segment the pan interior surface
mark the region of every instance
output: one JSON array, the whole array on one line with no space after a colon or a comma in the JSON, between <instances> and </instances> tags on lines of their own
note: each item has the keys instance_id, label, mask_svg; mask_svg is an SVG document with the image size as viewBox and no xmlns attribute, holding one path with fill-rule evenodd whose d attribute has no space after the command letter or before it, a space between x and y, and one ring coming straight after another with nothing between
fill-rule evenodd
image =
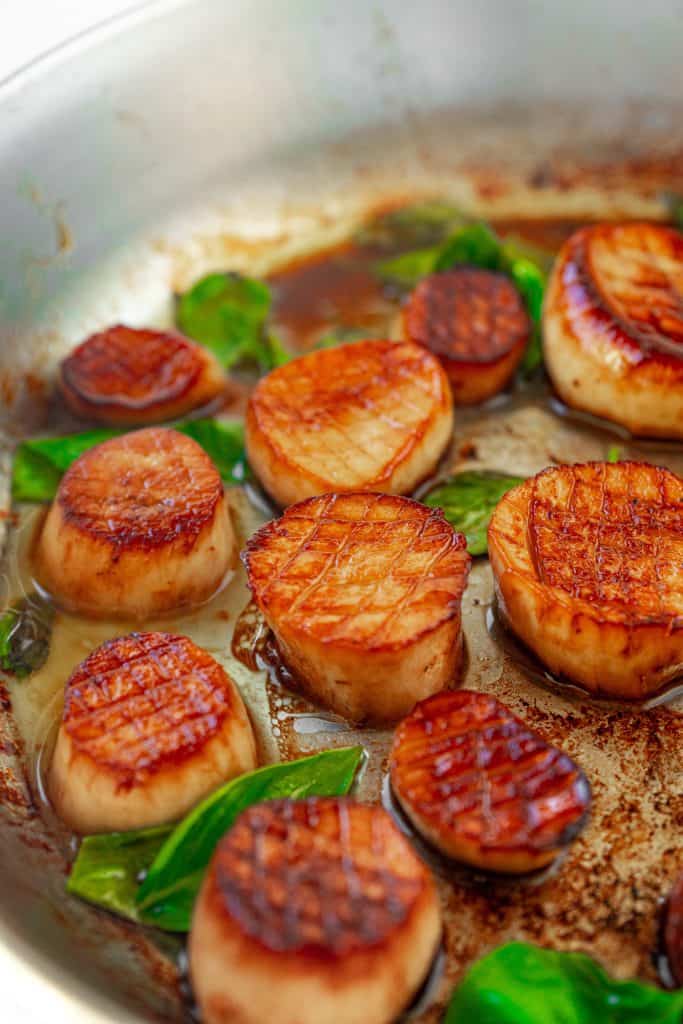
<instances>
[{"instance_id":1,"label":"pan interior surface","mask_svg":"<svg viewBox=\"0 0 683 1024\"><path fill-rule=\"evenodd\" d=\"M683 192L680 79L683 40L671 27L671 4L552 5L501 0L375 4L198 0L153 3L77 41L6 83L0 91L0 182L3 198L0 262L0 494L7 591L36 516L10 528L9 466L15 441L53 423L52 390L59 361L84 336L114 322L164 327L172 320L173 295L211 269L268 273L303 254L342 242L379 206L437 195L485 217L586 220L623 216L663 219L667 192ZM559 872L524 885L468 878L440 879L450 956L433 1004L417 1020L436 1021L454 983L473 958L511 937L591 951L616 975L650 977L657 907L680 851L674 827L681 810L681 700L647 710L607 707L543 686L491 630L492 579L488 563L478 563L463 606L469 658L465 686L493 693L576 759L593 779L594 819ZM28 685L0 680L0 964L16 977L17 997L38 1021L48 1003L72 1022L191 1020L185 993L181 942L122 923L65 895L71 843L42 799L40 758L59 708L60 683L87 651L112 634L108 624L82 625L64 618L60 653ZM390 731L345 729L333 733L296 727L311 709L275 691L263 673L250 673L230 655L231 632L249 594L239 578L219 619L196 613L175 623L224 662L245 693L271 760L358 742L370 753L359 796L379 800ZM502 463L527 476L554 462L604 458L611 439L530 400L461 416L452 457L453 467L499 468ZM653 446L634 452L683 472L681 447ZM262 521L238 495L233 507L244 538Z\"/></svg>"}]
</instances>

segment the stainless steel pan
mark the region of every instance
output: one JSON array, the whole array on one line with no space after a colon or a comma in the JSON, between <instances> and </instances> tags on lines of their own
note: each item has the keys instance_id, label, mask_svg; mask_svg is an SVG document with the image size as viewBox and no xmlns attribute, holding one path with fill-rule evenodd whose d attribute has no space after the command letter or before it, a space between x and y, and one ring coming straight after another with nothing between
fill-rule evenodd
<instances>
[{"instance_id":1,"label":"stainless steel pan","mask_svg":"<svg viewBox=\"0 0 683 1024\"><path fill-rule=\"evenodd\" d=\"M447 193L482 211L587 214L608 208L661 216L661 189L683 187L683 135L681 131L682 4L665 0L552 3L542 0L424 0L420 3L317 0L161 0L81 37L6 82L0 89L0 388L4 461L14 438L46 421L53 370L62 354L88 331L114 320L163 322L172 290L211 266L261 266L296 249L302 238L341 236L355 217L384 197L418 193ZM0 720L0 975L3 985L3 1020L91 1022L177 1021L185 1018L171 941L161 949L141 930L128 929L63 895L64 857L49 839L8 696ZM576 734L586 750L602 726L553 697L552 718L559 735ZM522 695L530 714L542 715L543 692L513 674L506 677L511 701ZM542 464L549 419L527 426L534 444L520 450L530 472ZM615 941L601 952L622 973L643 967ZM473 652L480 661L493 657L486 634L472 625ZM503 935L515 914L502 903L489 936ZM650 758L658 744L634 737L633 757ZM598 919L608 923L600 881L592 873ZM650 817L658 858L672 855ZM629 898L651 909L658 894L649 889ZM558 429L557 440L570 457L578 442ZM485 684L501 675L493 660L479 674ZM636 910L608 927L630 929ZM630 736L624 735L617 750L627 761ZM567 920L570 935L589 926ZM614 891L614 908L628 894ZM3 504L7 506L6 474L2 479Z\"/></svg>"}]
</instances>

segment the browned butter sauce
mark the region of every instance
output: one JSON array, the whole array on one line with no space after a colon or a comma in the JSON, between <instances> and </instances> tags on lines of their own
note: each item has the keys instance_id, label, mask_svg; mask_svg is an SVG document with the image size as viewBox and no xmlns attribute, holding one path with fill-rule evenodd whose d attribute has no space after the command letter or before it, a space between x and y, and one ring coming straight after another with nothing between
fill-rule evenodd
<instances>
[{"instance_id":1,"label":"browned butter sauce","mask_svg":"<svg viewBox=\"0 0 683 1024\"><path fill-rule=\"evenodd\" d=\"M526 939L562 949L583 949L599 958L615 975L653 978L652 951L656 948L657 909L683 860L683 721L681 700L651 709L602 705L558 684L538 686L543 669L490 627L493 590L489 564L476 561L462 606L469 654L463 685L493 693L547 740L565 749L588 774L594 793L591 823L561 861L534 879L518 882L486 879L442 861L435 864L445 923L443 958L412 1018L425 1024L439 1020L451 988L472 961L508 938ZM250 601L243 570L239 563L224 586L204 607L143 625L186 634L220 661L240 686L256 729L261 763L298 757L322 749L360 743L368 755L355 792L362 800L392 802L384 784L392 730L361 729L339 719L300 697L262 618ZM457 410L454 443L443 471L465 467L498 469L525 476L553 462L603 459L616 438L608 426L558 412L545 382L538 381L468 411ZM382 337L394 332L399 303L372 272L377 250L349 243L295 262L269 277L274 290L274 328L295 351L308 351L334 326ZM57 611L49 659L33 677L9 687L14 716L26 748L27 768L48 841L62 850L64 864L73 856L71 838L56 822L44 800L46 768L62 705L64 684L73 668L98 644L140 625L121 621L91 621ZM11 598L32 588L30 542L40 511L24 509L19 528L13 532L6 563ZM574 220L505 220L497 230L554 251L577 226ZM241 542L274 513L253 488L229 490L232 513ZM617 436L624 455L661 462L683 473L683 446L642 443ZM167 1020L182 1020L187 1008L179 1004ZM243 406L241 390L235 408Z\"/></svg>"}]
</instances>

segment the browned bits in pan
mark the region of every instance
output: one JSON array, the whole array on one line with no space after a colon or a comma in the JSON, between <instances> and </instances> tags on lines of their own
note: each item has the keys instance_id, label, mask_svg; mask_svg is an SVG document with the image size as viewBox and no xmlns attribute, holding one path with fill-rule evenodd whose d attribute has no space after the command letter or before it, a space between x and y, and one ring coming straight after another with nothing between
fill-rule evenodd
<instances>
[{"instance_id":1,"label":"browned bits in pan","mask_svg":"<svg viewBox=\"0 0 683 1024\"><path fill-rule=\"evenodd\" d=\"M223 372L212 354L197 344L177 334L116 325L87 339L61 364L61 388L68 404L79 415L102 422L125 425L141 425L175 417L206 404L220 394L224 385Z\"/></svg>"},{"instance_id":2,"label":"browned bits in pan","mask_svg":"<svg viewBox=\"0 0 683 1024\"><path fill-rule=\"evenodd\" d=\"M622 462L617 464L595 463L550 468L507 494L495 510L489 529L489 550L501 612L509 625L552 671L565 675L594 692L626 698L643 698L675 678L683 661L683 481L670 471L644 463Z\"/></svg>"},{"instance_id":3,"label":"browned bits in pan","mask_svg":"<svg viewBox=\"0 0 683 1024\"><path fill-rule=\"evenodd\" d=\"M67 682L64 711L50 776L51 797L59 814L77 831L92 832L141 827L177 819L212 788L232 776L256 767L254 738L239 692L220 664L186 637L162 633L135 633L112 640L99 647L76 668Z\"/></svg>"},{"instance_id":4,"label":"browned bits in pan","mask_svg":"<svg viewBox=\"0 0 683 1024\"><path fill-rule=\"evenodd\" d=\"M464 537L454 531L441 512L406 498L379 494L351 493L312 498L288 509L281 518L264 526L249 540L244 557L253 596L275 634L283 657L303 689L315 699L351 719L395 720L408 712L417 701L457 679L462 643L460 605L470 566Z\"/></svg>"},{"instance_id":5,"label":"browned bits in pan","mask_svg":"<svg viewBox=\"0 0 683 1024\"><path fill-rule=\"evenodd\" d=\"M397 799L419 832L446 855L481 868L510 873L523 873L539 868L552 861L577 834L585 821L590 801L590 787L582 772L567 755L543 740L495 698L482 693L466 690L442 693L421 702L397 729L390 758L391 782Z\"/></svg>"},{"instance_id":6,"label":"browned bits in pan","mask_svg":"<svg viewBox=\"0 0 683 1024\"><path fill-rule=\"evenodd\" d=\"M620 423L637 435L683 438L683 235L664 225L642 223L602 224L579 229L564 245L555 264L545 300L543 326L545 363L557 392L570 405Z\"/></svg>"},{"instance_id":7,"label":"browned bits in pan","mask_svg":"<svg viewBox=\"0 0 683 1024\"><path fill-rule=\"evenodd\" d=\"M198 901L190 939L190 962L194 985L204 1017L211 1024L234 1018L249 1024L275 1018L283 1024L305 1024L320 1020L390 1022L406 1007L428 971L440 939L440 918L435 888L430 875L384 811L346 799L312 798L300 801L282 800L257 805L244 812L217 847Z\"/></svg>"},{"instance_id":8,"label":"browned bits in pan","mask_svg":"<svg viewBox=\"0 0 683 1024\"><path fill-rule=\"evenodd\" d=\"M425 346L440 359L449 377L455 402L465 404L478 402L495 394L507 384L522 356L531 332L531 322L521 297L512 283L505 275L472 267L459 267L455 269L430 275L421 281L411 295L403 314L404 334L407 339Z\"/></svg>"}]
</instances>

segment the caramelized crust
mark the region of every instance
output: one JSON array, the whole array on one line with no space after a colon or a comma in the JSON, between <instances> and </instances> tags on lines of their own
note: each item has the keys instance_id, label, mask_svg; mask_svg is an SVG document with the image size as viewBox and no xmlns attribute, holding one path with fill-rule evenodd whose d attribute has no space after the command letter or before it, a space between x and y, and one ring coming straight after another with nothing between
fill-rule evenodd
<instances>
[{"instance_id":1,"label":"caramelized crust","mask_svg":"<svg viewBox=\"0 0 683 1024\"><path fill-rule=\"evenodd\" d=\"M283 655L306 692L351 718L394 718L406 713L417 700L455 680L460 650L460 605L470 566L464 537L454 531L441 512L404 498L378 494L352 493L312 498L287 510L281 518L266 525L249 540L244 557L251 592L278 640Z\"/></svg>"},{"instance_id":2,"label":"caramelized crust","mask_svg":"<svg viewBox=\"0 0 683 1024\"><path fill-rule=\"evenodd\" d=\"M236 1020L249 1024L275 1018L283 1024L336 1021L345 1024L363 1019L372 1024L390 1024L407 1005L427 973L440 939L440 919L435 887L428 872L383 809L359 804L349 799L311 798L299 801L281 800L254 806L243 813L217 847L196 907L190 939L190 967L196 993L206 1024L221 1024Z\"/></svg>"},{"instance_id":3,"label":"caramelized crust","mask_svg":"<svg viewBox=\"0 0 683 1024\"><path fill-rule=\"evenodd\" d=\"M223 496L223 485L215 466L198 444L184 435L164 428L149 428L106 441L83 454L65 473L56 498L66 522L82 531L111 543L122 549L134 546L150 549L182 537L189 548L199 533L212 519Z\"/></svg>"},{"instance_id":4,"label":"caramelized crust","mask_svg":"<svg viewBox=\"0 0 683 1024\"><path fill-rule=\"evenodd\" d=\"M327 491L370 490L397 493L409 492L433 470L450 439L452 428L452 403L447 379L437 359L420 346L374 339L311 353L271 372L259 382L249 402L246 424L246 441L249 460L266 489L282 506Z\"/></svg>"},{"instance_id":5,"label":"caramelized crust","mask_svg":"<svg viewBox=\"0 0 683 1024\"><path fill-rule=\"evenodd\" d=\"M107 642L82 662L71 675L66 686L63 726L75 750L116 775L120 788L129 788L142 783L165 766L178 763L191 756L219 731L227 715L235 711L237 695L223 668L207 653L186 637L160 633L134 633Z\"/></svg>"},{"instance_id":6,"label":"caramelized crust","mask_svg":"<svg viewBox=\"0 0 683 1024\"><path fill-rule=\"evenodd\" d=\"M664 946L667 959L674 983L679 987L683 987L683 871L678 877L672 889L667 902L664 923Z\"/></svg>"},{"instance_id":7,"label":"caramelized crust","mask_svg":"<svg viewBox=\"0 0 683 1024\"><path fill-rule=\"evenodd\" d=\"M438 356L449 377L455 402L464 404L481 401L496 393L506 385L521 359L531 332L531 323L520 295L510 280L504 275L473 267L458 268L430 275L423 279L413 292L403 312L404 337L408 340L423 345Z\"/></svg>"},{"instance_id":8,"label":"caramelized crust","mask_svg":"<svg viewBox=\"0 0 683 1024\"><path fill-rule=\"evenodd\" d=\"M128 425L141 425L177 416L205 404L219 394L223 387L223 372L214 357L205 349L178 334L133 328L122 325L116 325L87 339L62 363L61 372L62 391L70 407L78 414L97 421Z\"/></svg>"},{"instance_id":9,"label":"caramelized crust","mask_svg":"<svg viewBox=\"0 0 683 1024\"><path fill-rule=\"evenodd\" d=\"M577 231L562 247L549 284L544 311L544 346L547 366L557 391L568 404L621 423L636 434L683 437L683 236L669 227L643 223L593 225Z\"/></svg>"},{"instance_id":10,"label":"caramelized crust","mask_svg":"<svg viewBox=\"0 0 683 1024\"><path fill-rule=\"evenodd\" d=\"M219 783L255 766L255 745L248 718L235 684L212 657L186 637L160 633L134 633L107 642L87 657L73 672L66 685L64 710L50 777L51 796L59 814L79 832L138 827L176 819Z\"/></svg>"},{"instance_id":11,"label":"caramelized crust","mask_svg":"<svg viewBox=\"0 0 683 1024\"><path fill-rule=\"evenodd\" d=\"M647 696L683 670L683 481L667 470L641 463L568 465L549 469L507 494L494 512L489 530L489 549L502 613L512 628L552 668L597 692L628 698Z\"/></svg>"},{"instance_id":12,"label":"caramelized crust","mask_svg":"<svg viewBox=\"0 0 683 1024\"><path fill-rule=\"evenodd\" d=\"M37 573L44 586L65 606L90 614L142 618L173 608L202 602L216 590L228 568L236 546L220 476L204 450L189 437L165 428L150 428L106 441L83 454L65 473L45 522L37 549Z\"/></svg>"},{"instance_id":13,"label":"caramelized crust","mask_svg":"<svg viewBox=\"0 0 683 1024\"><path fill-rule=\"evenodd\" d=\"M458 617L470 564L465 538L451 527L440 509L430 509L410 499L378 494L351 494L315 497L288 509L280 519L269 522L250 538L244 556L250 587L263 613L281 625L309 632L324 644L347 644L367 651L405 646L452 617Z\"/></svg>"},{"instance_id":14,"label":"caramelized crust","mask_svg":"<svg viewBox=\"0 0 683 1024\"><path fill-rule=\"evenodd\" d=\"M429 875L383 810L346 800L313 798L299 801L283 800L257 805L244 812L217 849L213 864L215 890L223 911L242 932L272 951L341 958L367 948L378 946L406 922L418 897L432 885Z\"/></svg>"},{"instance_id":15,"label":"caramelized crust","mask_svg":"<svg viewBox=\"0 0 683 1024\"><path fill-rule=\"evenodd\" d=\"M569 757L546 742L492 696L471 691L443 692L420 703L396 731L389 764L393 790L409 818L426 837L446 854L482 868L517 873L533 870L549 862L575 837L585 821L590 801L590 788L584 775Z\"/></svg>"}]
</instances>

